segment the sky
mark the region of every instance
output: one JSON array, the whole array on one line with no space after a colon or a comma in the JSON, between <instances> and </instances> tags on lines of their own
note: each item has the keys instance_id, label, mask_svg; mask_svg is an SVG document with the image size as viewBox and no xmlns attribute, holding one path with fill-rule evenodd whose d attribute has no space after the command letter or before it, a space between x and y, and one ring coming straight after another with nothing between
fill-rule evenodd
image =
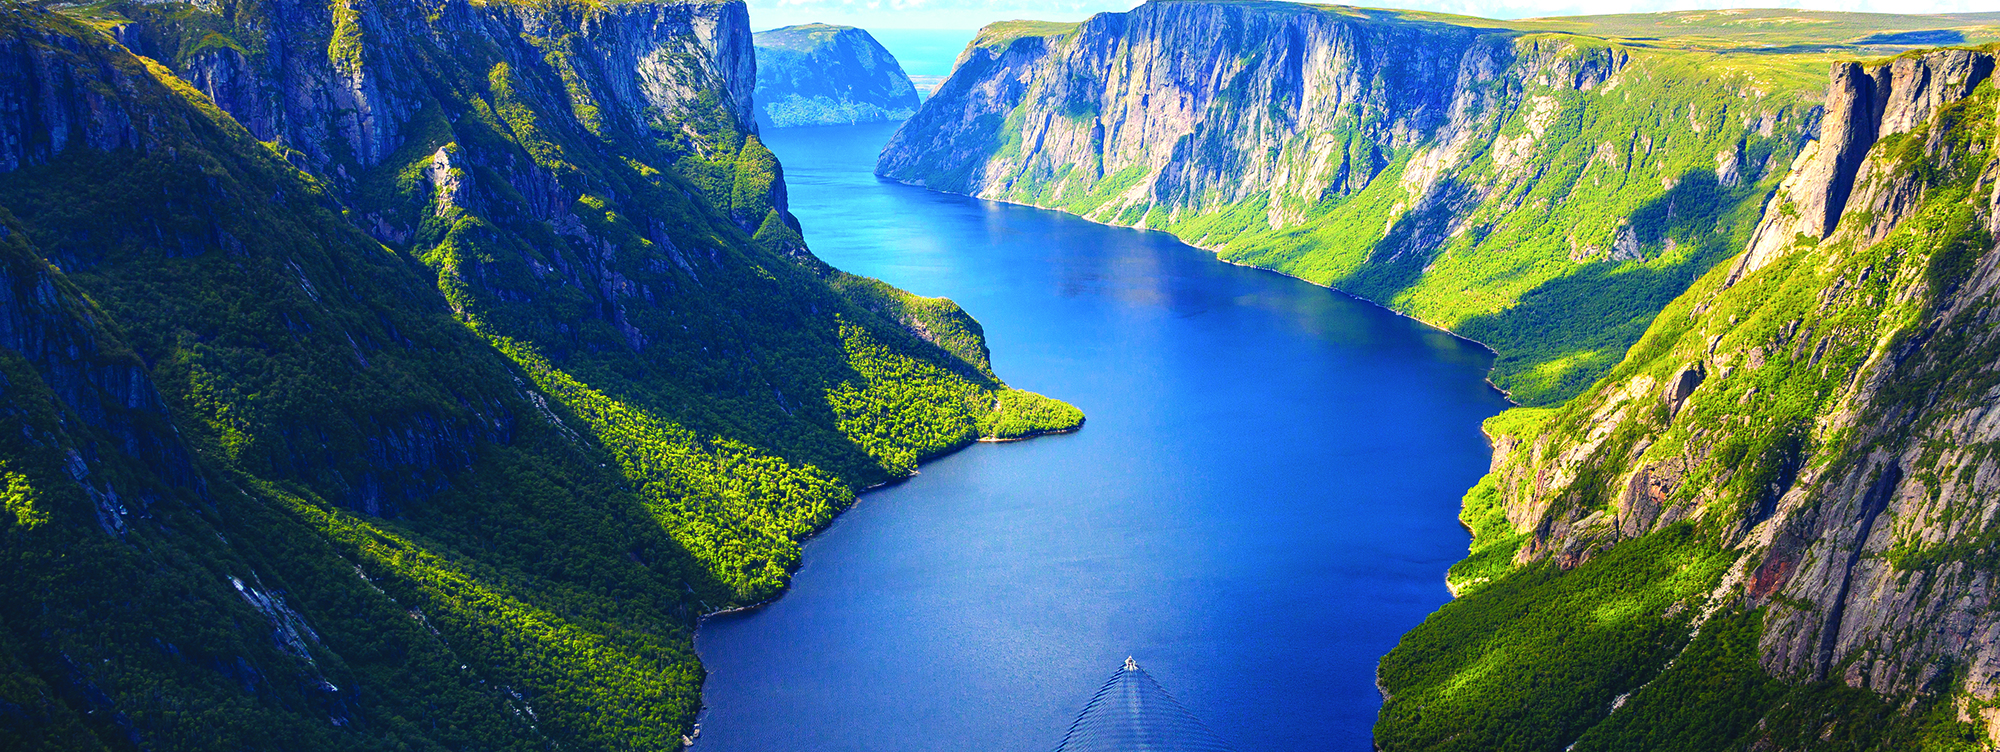
<instances>
[{"instance_id":1,"label":"sky","mask_svg":"<svg viewBox=\"0 0 2000 752\"><path fill-rule=\"evenodd\" d=\"M763 29L808 22L835 23L877 29L973 30L990 22L1023 18L1058 21L1077 21L1099 12L1127 10L1138 3L1127 0L748 0L754 28ZM1501 18L1747 7L1792 7L1825 10L1907 13L1935 13L2000 11L2000 0L1754 0L1750 2L1718 2L1714 0L1633 0L1629 2L1608 2L1604 0L1346 0L1350 4L1419 9Z\"/></svg>"}]
</instances>

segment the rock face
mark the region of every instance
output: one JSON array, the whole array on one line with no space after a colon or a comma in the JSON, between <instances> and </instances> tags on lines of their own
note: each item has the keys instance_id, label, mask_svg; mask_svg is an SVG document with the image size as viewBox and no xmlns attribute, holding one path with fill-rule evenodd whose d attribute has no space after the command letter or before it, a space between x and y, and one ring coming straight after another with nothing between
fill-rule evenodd
<instances>
[{"instance_id":1,"label":"rock face","mask_svg":"<svg viewBox=\"0 0 2000 752\"><path fill-rule=\"evenodd\" d=\"M1696 718L1676 732L1757 749L1800 749L1831 741L1909 748L1946 739L1970 749L2000 744L2000 614L1994 583L2000 571L2000 471L1991 450L2000 444L2000 246L2000 157L1994 154L1996 93L1991 52L1952 50L1832 67L1821 139L1801 153L1739 262L1719 266L1663 312L1621 365L1593 388L1559 410L1516 410L1487 425L1496 447L1492 473L1467 499L1476 555L1453 570L1454 589L1465 595L1398 648L1415 652L1518 589L1545 595L1579 583L1638 571L1644 561L1711 562L1706 575L1683 563L1686 587L1663 600L1657 635L1673 649L1645 662L1598 666L1616 674L1584 722L1557 743L1592 750L1661 731L1661 717ZM1384 680L1405 748L1427 747L1414 709L1441 688L1388 660ZM1642 578L1585 602L1601 610L1646 589ZM1734 642L1739 663L1715 663L1711 641ZM1693 680L1710 682L1705 694L1682 694ZM1424 716L1450 715L1434 704Z\"/></svg>"},{"instance_id":2,"label":"rock face","mask_svg":"<svg viewBox=\"0 0 2000 752\"><path fill-rule=\"evenodd\" d=\"M137 54L178 63L178 72L258 138L298 152L303 167L351 185L360 170L380 165L419 134L424 105L433 97L430 79L457 40L478 40L513 71L533 72L552 67L583 124L594 135L635 134L657 129L696 139L721 138L719 133L704 134L689 115L715 113L708 129L753 131L751 107L755 66L745 9L735 2L620 3L593 10L560 4L544 7L507 3L444 3L435 15L420 14L403 3L283 3L218 19L221 28L199 37L186 23L138 3L126 7L134 22L112 27L113 35ZM560 66L548 66L540 59L551 49L559 50ZM402 48L381 43L402 38L418 43Z\"/></svg>"},{"instance_id":3,"label":"rock face","mask_svg":"<svg viewBox=\"0 0 2000 752\"><path fill-rule=\"evenodd\" d=\"M1062 171L1068 181L1089 183L1138 168L1140 177L1103 209L1113 216L1131 207L1199 211L1263 195L1275 205L1361 190L1380 173L1384 151L1431 137L1448 124L1463 73L1468 85L1491 79L1513 57L1505 38L1486 39L1475 29L1394 25L1282 7L1201 3L1154 3L1125 14L1101 14L1058 34L1012 36L1010 27L993 28L967 48L951 79L886 148L877 171L939 189L995 197L1009 196L1017 183ZM1580 73L1594 86L1615 70L1616 60L1591 61L1595 73ZM1380 110L1381 118L1358 129L1352 115L1361 107ZM997 154L990 149L994 138L1019 139ZM1273 158L1281 152L1305 156L1303 162Z\"/></svg>"},{"instance_id":4,"label":"rock face","mask_svg":"<svg viewBox=\"0 0 2000 752\"><path fill-rule=\"evenodd\" d=\"M444 276L473 275L453 304L467 317L485 296L525 317L544 334L577 323L558 320L536 303L571 291L591 298L585 314L618 335L614 340L561 342L550 352L554 357L618 346L640 352L663 335L646 333L631 298L659 301L675 284L640 270L591 224L586 180L632 180L631 167L610 164L596 151L666 138L690 156L719 163L727 184L707 189L733 225L788 253L803 253L774 159L755 140L749 107L754 66L746 10L734 3L623 3L599 13L572 7L447 3L430 12L402 3L372 3L358 9L282 3L218 16L198 35L155 5L122 6L130 21L110 27L115 38L160 60L179 61L179 72L258 139L275 144L295 166L320 176L348 203L356 226L377 240L408 248L464 249L451 235L509 210L546 227L566 250L530 258L484 257L462 271L450 254L434 258ZM369 467L338 470L304 447L286 447L281 464L341 475L345 501L372 514L386 514L436 491L420 476L469 467L482 428L512 421L481 414L462 423L434 414L383 416L355 430L365 437ZM38 126L82 148L109 151L126 139L142 152L158 148L159 136L113 135L134 120L115 102L83 104L81 114L46 113ZM674 232L647 210L661 202L637 184L598 187L635 198L603 204L647 223L648 242L674 247ZM438 93L471 82L487 97L479 134L451 128L457 106L482 107ZM41 92L18 92L45 111L72 99L75 80L58 78ZM455 57L449 47L458 39L480 40L484 58ZM201 252L201 238L181 241L189 254ZM498 271L526 263L525 278ZM500 231L520 240L518 226Z\"/></svg>"},{"instance_id":5,"label":"rock face","mask_svg":"<svg viewBox=\"0 0 2000 752\"><path fill-rule=\"evenodd\" d=\"M757 68L755 99L757 122L767 127L855 124L904 120L914 113L918 105L917 91L894 57L863 29L823 24L804 24L755 33Z\"/></svg>"},{"instance_id":6,"label":"rock face","mask_svg":"<svg viewBox=\"0 0 2000 752\"><path fill-rule=\"evenodd\" d=\"M1907 132L1929 120L1938 107L1962 99L1992 74L1990 57L1966 51L1946 51L1918 57L1904 57L1871 71L1852 63L1836 67L1828 89L1827 118L1820 138L1802 152L1775 200L1770 203L1745 255L1732 273L1732 279L1758 270L1799 242L1817 242L1833 232L1850 206L1850 196L1856 183L1868 177L1859 174L1870 148L1880 139ZM1888 211L1884 220L1900 217L1906 206L1873 205L1855 207L1870 212ZM1885 220L1863 230L1869 240L1880 240L1889 227ZM1875 201L1900 202L1912 198L1906 191L1890 190L1887 196L1875 195Z\"/></svg>"},{"instance_id":7,"label":"rock face","mask_svg":"<svg viewBox=\"0 0 2000 752\"><path fill-rule=\"evenodd\" d=\"M1066 210L1103 222L1170 231L1233 262L1263 266L1361 295L1487 343L1502 353L1493 381L1527 404L1550 404L1576 393L1615 363L1655 311L1709 265L1738 252L1784 167L1817 127L1819 91L1769 85L1751 71L1575 34L1549 34L1414 14L1282 4L1166 0L1072 24L996 24L965 50L952 76L897 133L880 157L878 174L931 188ZM1594 308L1604 315L1586 326L1573 314Z\"/></svg>"}]
</instances>

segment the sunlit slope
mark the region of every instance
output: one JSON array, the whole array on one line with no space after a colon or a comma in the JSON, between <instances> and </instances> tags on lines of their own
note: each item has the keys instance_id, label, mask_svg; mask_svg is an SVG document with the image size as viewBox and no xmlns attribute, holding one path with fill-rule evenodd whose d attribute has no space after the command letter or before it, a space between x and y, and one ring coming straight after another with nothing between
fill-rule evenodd
<instances>
[{"instance_id":1,"label":"sunlit slope","mask_svg":"<svg viewBox=\"0 0 2000 752\"><path fill-rule=\"evenodd\" d=\"M783 589L802 540L851 503L857 488L908 474L917 460L978 439L1076 427L1075 408L1003 386L990 370L979 325L949 301L922 298L827 268L809 254L786 211L780 166L757 142L735 92L747 90L748 21L741 4L624 3L614 7L380 3L355 6L120 4L55 13L17 6L0 17L0 214L6 278L0 309L4 594L0 601L0 747L11 749L679 749L698 709L701 672L689 639L698 614L770 598Z\"/></svg>"}]
</instances>

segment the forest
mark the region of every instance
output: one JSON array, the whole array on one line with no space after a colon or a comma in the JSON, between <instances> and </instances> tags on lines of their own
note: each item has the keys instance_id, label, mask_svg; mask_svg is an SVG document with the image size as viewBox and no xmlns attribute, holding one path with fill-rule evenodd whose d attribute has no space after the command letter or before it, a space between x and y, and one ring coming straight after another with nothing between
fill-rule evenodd
<instances>
[{"instance_id":1,"label":"forest","mask_svg":"<svg viewBox=\"0 0 2000 752\"><path fill-rule=\"evenodd\" d=\"M979 324L953 305L843 274L814 259L785 207L782 170L733 101L729 52L701 48L691 24L715 22L749 48L741 5L457 5L441 16L414 2L332 3L330 12L277 4L112 3L56 9L16 5L0 16L0 97L10 104L0 203L5 249L3 370L6 588L0 616L0 746L9 749L680 749L700 707L701 670L690 637L700 615L768 600L784 590L802 544L869 487L910 475L920 461L978 440L1075 429L1083 418L1072 406L1005 386L990 370ZM634 108L606 61L642 13L660 14L653 43L683 52L640 62L703 84L679 109ZM298 67L353 88L276 103L217 83L216 66L281 87ZM439 39L475 27L491 42L447 47Z\"/></svg>"}]
</instances>

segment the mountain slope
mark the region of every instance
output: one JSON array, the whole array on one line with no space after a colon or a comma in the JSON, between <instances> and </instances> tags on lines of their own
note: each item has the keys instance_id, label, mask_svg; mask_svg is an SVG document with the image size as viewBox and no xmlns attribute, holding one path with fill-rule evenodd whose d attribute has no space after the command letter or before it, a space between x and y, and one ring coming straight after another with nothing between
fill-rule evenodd
<instances>
[{"instance_id":1,"label":"mountain slope","mask_svg":"<svg viewBox=\"0 0 2000 752\"><path fill-rule=\"evenodd\" d=\"M1580 397L1557 409L1516 409L1487 423L1496 449L1492 473L1466 497L1464 521L1475 534L1472 555L1451 570L1460 597L1410 633L1380 667L1386 703L1376 736L1383 749L1986 749L2000 742L2000 615L1991 598L2000 510L1993 501L1993 414L2000 401L2000 342L1993 323L2000 272L2000 167L1993 52L1955 49L1833 67L1821 136L1794 164L1744 254L1712 270L1664 311L1619 366Z\"/></svg>"},{"instance_id":2,"label":"mountain slope","mask_svg":"<svg viewBox=\"0 0 2000 752\"><path fill-rule=\"evenodd\" d=\"M851 124L903 120L915 112L919 102L916 90L896 59L866 31L855 27L820 24L805 24L758 32L755 36L758 67L755 96L758 124L768 127Z\"/></svg>"},{"instance_id":3,"label":"mountain slope","mask_svg":"<svg viewBox=\"0 0 2000 752\"><path fill-rule=\"evenodd\" d=\"M785 208L781 171L748 120L749 36L742 4L374 4L96 5L62 14L13 5L0 19L0 201L5 223L4 371L7 594L0 612L0 744L10 748L679 748L698 708L701 671L688 640L699 613L770 598L783 587L802 540L852 501L855 489L909 473L917 460L976 439L1075 427L1074 408L1004 387L990 371L977 324L954 306L839 273L811 258Z\"/></svg>"},{"instance_id":4,"label":"mountain slope","mask_svg":"<svg viewBox=\"0 0 2000 752\"><path fill-rule=\"evenodd\" d=\"M1548 406L1576 394L1613 366L1660 309L1715 263L1741 249L1758 222L1762 203L1819 123L1819 80L1830 50L1853 51L1844 34L1858 26L1962 29L1961 39L1992 38L1989 18L1870 17L1860 24L1840 14L1763 12L1501 21L1422 13L1286 3L1162 0L1075 24L996 24L968 47L950 81L902 128L881 157L878 174L939 189L1060 209L1101 221L1170 231L1233 262L1265 267L1348 291L1486 343L1500 353L1492 380L1523 404Z\"/></svg>"}]
</instances>

